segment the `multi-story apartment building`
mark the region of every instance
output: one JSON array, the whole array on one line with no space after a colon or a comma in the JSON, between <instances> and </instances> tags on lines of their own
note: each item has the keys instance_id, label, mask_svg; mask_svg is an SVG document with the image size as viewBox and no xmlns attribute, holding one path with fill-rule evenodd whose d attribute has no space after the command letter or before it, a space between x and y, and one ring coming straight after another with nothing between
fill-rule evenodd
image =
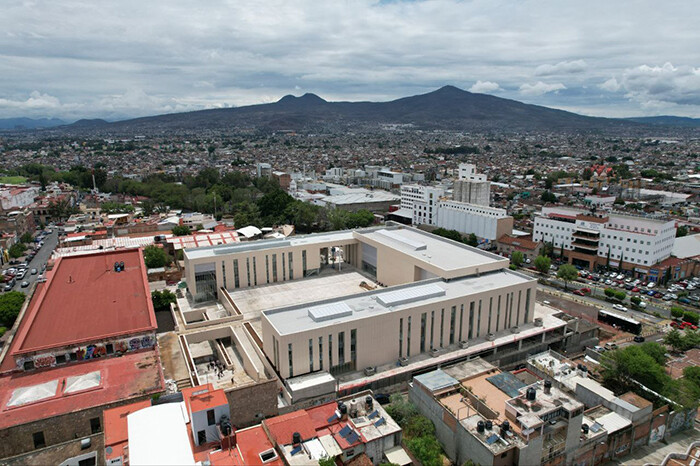
<instances>
[{"instance_id":1,"label":"multi-story apartment building","mask_svg":"<svg viewBox=\"0 0 700 466\"><path fill-rule=\"evenodd\" d=\"M631 271L637 276L647 276L650 267L662 261L671 255L676 232L675 222L616 214L593 214L580 210L561 207L544 207L534 220L533 240L552 243L555 254L562 254L570 263L593 270L599 266L619 267Z\"/></svg>"},{"instance_id":2,"label":"multi-story apartment building","mask_svg":"<svg viewBox=\"0 0 700 466\"><path fill-rule=\"evenodd\" d=\"M418 225L425 224L432 225L436 224L438 200L446 193L442 187L437 187L417 185L403 185L401 188L401 208L409 210L413 212L413 224Z\"/></svg>"},{"instance_id":3,"label":"multi-story apartment building","mask_svg":"<svg viewBox=\"0 0 700 466\"><path fill-rule=\"evenodd\" d=\"M513 229L513 217L507 215L506 210L492 207L443 199L438 202L437 211L437 220L435 225L442 228L456 230L465 234L474 234L478 237L493 242L502 236L511 234Z\"/></svg>"}]
</instances>

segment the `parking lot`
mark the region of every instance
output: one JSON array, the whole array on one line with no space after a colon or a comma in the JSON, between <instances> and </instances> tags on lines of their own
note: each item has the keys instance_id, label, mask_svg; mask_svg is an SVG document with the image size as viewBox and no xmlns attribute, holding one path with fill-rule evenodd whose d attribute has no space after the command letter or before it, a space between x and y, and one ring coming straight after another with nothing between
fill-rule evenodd
<instances>
[{"instance_id":1,"label":"parking lot","mask_svg":"<svg viewBox=\"0 0 700 466\"><path fill-rule=\"evenodd\" d=\"M4 266L2 271L4 283L2 285L2 291L20 290L28 289L32 283L41 278L45 272L45 266L57 244L58 240L58 233L53 229L50 234L48 233L43 236L43 244L40 248L38 243L29 244L25 256L19 258ZM33 252L33 257L29 255Z\"/></svg>"}]
</instances>

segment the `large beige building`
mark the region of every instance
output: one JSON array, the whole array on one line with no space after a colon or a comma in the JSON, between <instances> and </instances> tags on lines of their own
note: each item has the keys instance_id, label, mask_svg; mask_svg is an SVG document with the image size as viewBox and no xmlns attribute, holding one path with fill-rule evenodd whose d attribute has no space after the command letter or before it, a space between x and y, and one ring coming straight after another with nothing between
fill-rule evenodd
<instances>
[{"instance_id":1,"label":"large beige building","mask_svg":"<svg viewBox=\"0 0 700 466\"><path fill-rule=\"evenodd\" d=\"M410 359L466 347L470 340L493 338L495 334L533 321L536 281L507 269L507 259L415 229L393 226L294 237L285 239L186 250L184 257L189 291L194 301L205 301L241 289L300 279L314 275L331 266L352 268L367 276L368 289L378 285L377 289L340 297L329 291L330 299L291 305L262 311L260 326L265 353L283 379L320 371L335 373L374 367L389 363L408 364Z\"/></svg>"}]
</instances>

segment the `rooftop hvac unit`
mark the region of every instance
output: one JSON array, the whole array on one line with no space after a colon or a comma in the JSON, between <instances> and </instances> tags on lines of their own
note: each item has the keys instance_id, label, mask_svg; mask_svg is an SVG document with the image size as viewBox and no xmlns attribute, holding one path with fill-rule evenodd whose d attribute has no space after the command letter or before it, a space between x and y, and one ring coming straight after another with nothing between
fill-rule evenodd
<instances>
[{"instance_id":1,"label":"rooftop hvac unit","mask_svg":"<svg viewBox=\"0 0 700 466\"><path fill-rule=\"evenodd\" d=\"M459 346L461 349L465 349L469 347L469 343L470 342L462 340L464 341L460 341Z\"/></svg>"},{"instance_id":2,"label":"rooftop hvac unit","mask_svg":"<svg viewBox=\"0 0 700 466\"><path fill-rule=\"evenodd\" d=\"M376 373L376 369L373 367L366 367L364 370L365 375L368 376L374 375Z\"/></svg>"},{"instance_id":3,"label":"rooftop hvac unit","mask_svg":"<svg viewBox=\"0 0 700 466\"><path fill-rule=\"evenodd\" d=\"M400 366L406 366L408 363L408 358L406 357L400 357L398 361Z\"/></svg>"},{"instance_id":4,"label":"rooftop hvac unit","mask_svg":"<svg viewBox=\"0 0 700 466\"><path fill-rule=\"evenodd\" d=\"M538 318L540 317L534 319L534 325L537 327L541 327L543 326L543 322L542 318Z\"/></svg>"},{"instance_id":5,"label":"rooftop hvac unit","mask_svg":"<svg viewBox=\"0 0 700 466\"><path fill-rule=\"evenodd\" d=\"M520 330L518 326L515 326L510 328L511 333L519 333Z\"/></svg>"},{"instance_id":6,"label":"rooftop hvac unit","mask_svg":"<svg viewBox=\"0 0 700 466\"><path fill-rule=\"evenodd\" d=\"M486 340L489 341L494 341L495 339L495 334L491 333L488 333L486 336Z\"/></svg>"},{"instance_id":7,"label":"rooftop hvac unit","mask_svg":"<svg viewBox=\"0 0 700 466\"><path fill-rule=\"evenodd\" d=\"M91 447L91 438L84 438L80 440L81 450L83 450L87 449Z\"/></svg>"},{"instance_id":8,"label":"rooftop hvac unit","mask_svg":"<svg viewBox=\"0 0 700 466\"><path fill-rule=\"evenodd\" d=\"M439 349L437 348L432 348L430 352L432 357L437 357L439 354Z\"/></svg>"}]
</instances>

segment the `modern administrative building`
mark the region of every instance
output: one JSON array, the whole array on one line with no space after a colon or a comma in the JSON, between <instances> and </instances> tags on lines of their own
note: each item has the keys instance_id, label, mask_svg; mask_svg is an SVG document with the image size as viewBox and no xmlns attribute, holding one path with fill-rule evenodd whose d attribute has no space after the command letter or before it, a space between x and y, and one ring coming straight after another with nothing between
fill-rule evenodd
<instances>
[{"instance_id":1,"label":"modern administrative building","mask_svg":"<svg viewBox=\"0 0 700 466\"><path fill-rule=\"evenodd\" d=\"M238 300L242 293L261 291L260 299L269 297L281 286L291 286L300 281L298 292L284 295L293 298L262 309L256 318L265 353L283 380L322 370L337 373L373 367L393 362L405 364L411 357L464 348L473 339L484 339L533 321L536 281L509 269L505 258L413 228L390 224L382 227L299 236L281 240L270 240L185 250L184 257L189 296L194 302ZM330 285L312 296L314 280L321 280L330 273L339 274L360 274L363 279L356 292L343 294Z\"/></svg>"}]
</instances>

